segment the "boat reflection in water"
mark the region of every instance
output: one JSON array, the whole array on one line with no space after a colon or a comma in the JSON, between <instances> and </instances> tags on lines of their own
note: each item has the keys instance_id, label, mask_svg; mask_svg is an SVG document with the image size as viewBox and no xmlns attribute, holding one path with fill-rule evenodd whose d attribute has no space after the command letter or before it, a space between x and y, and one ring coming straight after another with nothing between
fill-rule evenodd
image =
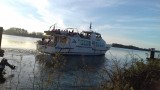
<instances>
[{"instance_id":1,"label":"boat reflection in water","mask_svg":"<svg viewBox=\"0 0 160 90\"><path fill-rule=\"evenodd\" d=\"M38 67L37 74L38 72L40 76L39 77L37 80L42 80L48 83L48 89L52 88L53 89L58 89L56 88L65 89L85 89L95 87L101 84L104 80L103 76L105 75L102 73L102 68L105 66L106 60L105 56L61 56L61 55L59 56L64 60L59 62L53 61L55 57L56 56L46 55L37 55L36 60L37 60L39 64L39 69ZM57 64L59 65L56 65Z\"/></svg>"}]
</instances>

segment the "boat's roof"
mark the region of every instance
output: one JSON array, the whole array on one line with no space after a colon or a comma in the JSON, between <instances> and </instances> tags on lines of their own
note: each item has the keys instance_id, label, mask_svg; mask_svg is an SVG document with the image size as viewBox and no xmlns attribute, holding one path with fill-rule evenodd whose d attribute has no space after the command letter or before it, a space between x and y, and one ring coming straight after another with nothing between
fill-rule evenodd
<instances>
[{"instance_id":1,"label":"boat's roof","mask_svg":"<svg viewBox=\"0 0 160 90\"><path fill-rule=\"evenodd\" d=\"M78 29L76 28L65 28L68 29Z\"/></svg>"},{"instance_id":2,"label":"boat's roof","mask_svg":"<svg viewBox=\"0 0 160 90\"><path fill-rule=\"evenodd\" d=\"M83 31L81 32L88 33L93 33L93 31Z\"/></svg>"},{"instance_id":3,"label":"boat's roof","mask_svg":"<svg viewBox=\"0 0 160 90\"><path fill-rule=\"evenodd\" d=\"M94 33L98 35L102 35L101 34L93 31L83 31L81 32L88 33Z\"/></svg>"}]
</instances>

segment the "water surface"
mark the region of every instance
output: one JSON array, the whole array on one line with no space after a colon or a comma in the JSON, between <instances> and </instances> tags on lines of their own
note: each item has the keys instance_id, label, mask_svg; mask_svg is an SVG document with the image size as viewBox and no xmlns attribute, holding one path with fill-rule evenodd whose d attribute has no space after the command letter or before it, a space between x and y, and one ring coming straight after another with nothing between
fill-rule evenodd
<instances>
[{"instance_id":1,"label":"water surface","mask_svg":"<svg viewBox=\"0 0 160 90\"><path fill-rule=\"evenodd\" d=\"M103 72L108 69L108 66L112 65L112 60L118 60L122 62L126 61L126 60L130 61L134 58L140 59L144 59L144 61L149 53L150 52L144 51L133 50L117 48L112 48L108 51L107 52L105 56L61 56L59 57L63 58L62 63L58 64L57 66L54 64L50 64L53 60L54 58L55 57L47 54L41 54L36 51L36 45L35 45L37 40L40 40L40 38L36 38L24 37L7 35L3 35L2 40L2 47L5 51L4 58L8 59L8 62L16 66L16 70L10 70L10 68L6 67L5 72L8 73L3 76L6 78L6 82L2 84L0 84L0 87L4 89L17 89L21 90L22 89L33 89L33 88L38 90L43 88L43 89L47 90L54 89L69 89L69 90L77 88L82 88L84 89L90 87L95 87L107 80L107 75ZM158 57L158 54L156 54L156 57Z\"/></svg>"}]
</instances>

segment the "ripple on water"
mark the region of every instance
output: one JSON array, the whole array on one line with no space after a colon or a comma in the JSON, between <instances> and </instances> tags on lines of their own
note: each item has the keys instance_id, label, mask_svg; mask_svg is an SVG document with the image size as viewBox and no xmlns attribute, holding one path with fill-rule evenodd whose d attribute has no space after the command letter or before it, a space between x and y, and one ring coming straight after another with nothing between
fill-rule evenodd
<instances>
[{"instance_id":1,"label":"ripple on water","mask_svg":"<svg viewBox=\"0 0 160 90\"><path fill-rule=\"evenodd\" d=\"M34 55L38 52L36 50L30 49L22 49L8 48L1 48L6 52L4 53L10 54L14 54L27 55Z\"/></svg>"}]
</instances>

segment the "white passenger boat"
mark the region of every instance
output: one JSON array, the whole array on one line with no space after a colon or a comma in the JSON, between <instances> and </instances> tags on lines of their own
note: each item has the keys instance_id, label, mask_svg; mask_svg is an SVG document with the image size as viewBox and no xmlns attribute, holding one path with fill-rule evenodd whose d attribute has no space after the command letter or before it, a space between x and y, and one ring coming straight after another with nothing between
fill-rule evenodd
<instances>
[{"instance_id":1,"label":"white passenger boat","mask_svg":"<svg viewBox=\"0 0 160 90\"><path fill-rule=\"evenodd\" d=\"M107 44L106 43L102 38L100 33L95 32L91 30L91 24L90 26L90 30L88 31L83 31L79 33L77 29L73 28L68 28L64 30L56 29L55 28L55 24L54 27L52 30L50 28L48 31L44 31L47 37L43 38L39 41L37 41L37 50L41 52L46 53L53 54L58 53L66 55L103 55L107 52L106 51L110 49L111 45Z\"/></svg>"}]
</instances>

